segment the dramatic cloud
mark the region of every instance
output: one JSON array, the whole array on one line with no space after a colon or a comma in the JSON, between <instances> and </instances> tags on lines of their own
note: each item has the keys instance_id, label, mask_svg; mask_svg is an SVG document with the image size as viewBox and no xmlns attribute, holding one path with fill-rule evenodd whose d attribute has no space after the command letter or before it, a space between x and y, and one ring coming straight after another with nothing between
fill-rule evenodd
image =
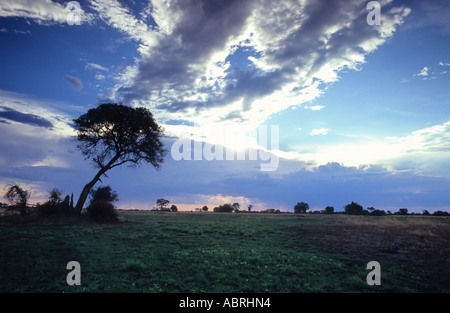
<instances>
[{"instance_id":1,"label":"dramatic cloud","mask_svg":"<svg viewBox=\"0 0 450 313\"><path fill-rule=\"evenodd\" d=\"M92 6L106 23L116 28L140 44L141 59L124 77L110 93L111 98L149 107L164 121L181 119L198 122L199 113L204 123L228 122L257 126L276 113L314 99L322 93L325 85L339 80L339 71L347 69L357 70L365 61L365 55L373 51L395 32L396 28L410 12L406 7L395 7L388 1L383 2L383 22L381 26L369 26L366 21L366 1L310 1L306 2L288 1L222 1L172 0L168 1L153 1L149 11L149 23L145 23L133 15L131 10L116 1L93 1ZM183 135L179 128L171 127L167 130L178 136ZM321 106L312 106L310 110L320 110Z\"/></svg>"}]
</instances>

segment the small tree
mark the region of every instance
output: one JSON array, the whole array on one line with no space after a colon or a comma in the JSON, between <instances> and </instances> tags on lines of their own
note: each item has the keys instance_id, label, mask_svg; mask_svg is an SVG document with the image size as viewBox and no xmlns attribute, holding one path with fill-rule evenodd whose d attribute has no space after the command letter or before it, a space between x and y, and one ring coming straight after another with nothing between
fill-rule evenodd
<instances>
[{"instance_id":1,"label":"small tree","mask_svg":"<svg viewBox=\"0 0 450 313\"><path fill-rule=\"evenodd\" d=\"M179 211L178 210L177 206L176 205L172 205L170 209L170 211L175 212Z\"/></svg>"},{"instance_id":2,"label":"small tree","mask_svg":"<svg viewBox=\"0 0 450 313\"><path fill-rule=\"evenodd\" d=\"M248 207L248 212L250 212L253 207L253 205L249 204Z\"/></svg>"},{"instance_id":3,"label":"small tree","mask_svg":"<svg viewBox=\"0 0 450 313\"><path fill-rule=\"evenodd\" d=\"M55 187L50 191L49 192L49 196L48 200L49 204L56 207L60 205L61 204L63 200L62 197L63 191Z\"/></svg>"},{"instance_id":4,"label":"small tree","mask_svg":"<svg viewBox=\"0 0 450 313\"><path fill-rule=\"evenodd\" d=\"M325 213L328 214L333 214L334 212L334 207L330 206L327 206L325 209Z\"/></svg>"},{"instance_id":5,"label":"small tree","mask_svg":"<svg viewBox=\"0 0 450 313\"><path fill-rule=\"evenodd\" d=\"M7 185L8 189L5 194L4 197L10 204L11 211L12 210L19 210L19 211L21 215L25 215L27 212L27 203L31 193L30 190L26 190L21 188L18 184L10 184L12 185Z\"/></svg>"},{"instance_id":6,"label":"small tree","mask_svg":"<svg viewBox=\"0 0 450 313\"><path fill-rule=\"evenodd\" d=\"M294 207L294 213L306 213L306 212L309 208L309 204L304 202L301 202L297 203Z\"/></svg>"},{"instance_id":7,"label":"small tree","mask_svg":"<svg viewBox=\"0 0 450 313\"><path fill-rule=\"evenodd\" d=\"M48 191L48 200L42 204L38 204L36 207L37 211L38 214L43 216L52 215L60 213L63 206L63 201L62 197L63 191L55 187L52 190ZM69 204L67 201L67 208Z\"/></svg>"},{"instance_id":8,"label":"small tree","mask_svg":"<svg viewBox=\"0 0 450 313\"><path fill-rule=\"evenodd\" d=\"M236 202L237 203L233 203L232 206L234 209L234 211L238 212L240 208L240 204Z\"/></svg>"},{"instance_id":9,"label":"small tree","mask_svg":"<svg viewBox=\"0 0 450 313\"><path fill-rule=\"evenodd\" d=\"M363 208L362 206L357 203L356 203L352 201L351 203L345 206L345 212L350 215L358 215L362 214Z\"/></svg>"},{"instance_id":10,"label":"small tree","mask_svg":"<svg viewBox=\"0 0 450 313\"><path fill-rule=\"evenodd\" d=\"M156 203L158 208L162 211L166 211L167 209L167 207L166 207L170 202L171 201L161 198L159 199L157 199Z\"/></svg>"},{"instance_id":11,"label":"small tree","mask_svg":"<svg viewBox=\"0 0 450 313\"><path fill-rule=\"evenodd\" d=\"M205 205L206 206L203 206L202 210L205 212L207 212L209 208Z\"/></svg>"}]
</instances>

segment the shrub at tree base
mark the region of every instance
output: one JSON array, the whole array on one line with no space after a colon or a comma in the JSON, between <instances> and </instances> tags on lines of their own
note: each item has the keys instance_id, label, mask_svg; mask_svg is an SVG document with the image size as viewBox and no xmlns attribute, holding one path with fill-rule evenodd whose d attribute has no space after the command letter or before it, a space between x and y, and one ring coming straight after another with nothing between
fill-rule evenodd
<instances>
[{"instance_id":1,"label":"shrub at tree base","mask_svg":"<svg viewBox=\"0 0 450 313\"><path fill-rule=\"evenodd\" d=\"M110 223L119 221L117 212L116 211L113 204L105 201L96 201L92 203L91 203L87 209L88 216L93 220L96 222L105 222Z\"/></svg>"}]
</instances>

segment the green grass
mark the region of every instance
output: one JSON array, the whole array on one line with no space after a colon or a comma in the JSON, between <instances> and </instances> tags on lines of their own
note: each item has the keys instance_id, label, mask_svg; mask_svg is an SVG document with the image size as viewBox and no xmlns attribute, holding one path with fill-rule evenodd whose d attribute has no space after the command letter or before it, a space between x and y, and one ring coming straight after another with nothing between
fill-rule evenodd
<instances>
[{"instance_id":1,"label":"green grass","mask_svg":"<svg viewBox=\"0 0 450 313\"><path fill-rule=\"evenodd\" d=\"M303 230L336 225L336 217L331 218L316 215L200 213L169 213L123 212L119 213L122 223L109 225L81 223L77 224L59 222L42 224L29 222L0 223L0 292L198 292L274 292L278 293L309 292L449 292L449 286L435 286L432 274L422 267L398 260L382 259L382 286L370 286L366 285L366 264L373 259L366 253L359 254L339 246L326 250L320 240L301 235ZM70 286L66 285L67 263L73 260L81 264L81 286Z\"/></svg>"}]
</instances>

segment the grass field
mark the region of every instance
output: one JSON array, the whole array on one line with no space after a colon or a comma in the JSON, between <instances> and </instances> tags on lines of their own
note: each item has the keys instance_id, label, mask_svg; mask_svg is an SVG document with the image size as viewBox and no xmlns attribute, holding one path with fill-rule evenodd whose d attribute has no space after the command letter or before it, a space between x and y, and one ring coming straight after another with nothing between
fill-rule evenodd
<instances>
[{"instance_id":1,"label":"grass field","mask_svg":"<svg viewBox=\"0 0 450 313\"><path fill-rule=\"evenodd\" d=\"M0 217L0 292L176 292L258 292L286 293L309 292L450 292L449 256L450 218L422 216L349 216L343 215L236 213L195 213L187 212L169 213L120 211L121 224L95 224L79 219L71 220L39 219L34 217L6 216ZM369 286L366 282L367 271L366 266L369 261L378 261L381 266L381 286ZM73 260L81 264L81 286L67 286L67 263Z\"/></svg>"}]
</instances>

